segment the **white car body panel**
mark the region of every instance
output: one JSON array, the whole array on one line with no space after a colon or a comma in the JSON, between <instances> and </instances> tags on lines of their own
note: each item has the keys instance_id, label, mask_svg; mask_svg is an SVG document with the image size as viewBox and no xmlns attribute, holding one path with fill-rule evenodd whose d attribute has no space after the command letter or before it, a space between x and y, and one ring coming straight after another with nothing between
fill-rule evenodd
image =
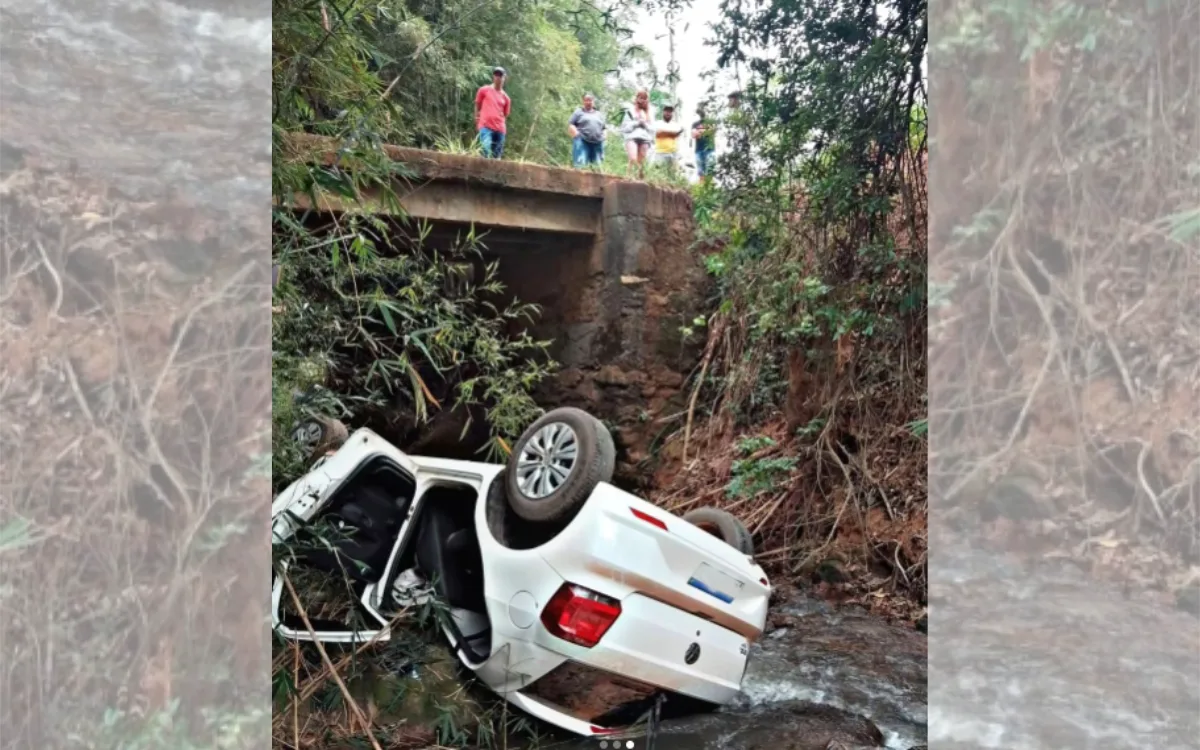
<instances>
[{"instance_id":1,"label":"white car body panel","mask_svg":"<svg viewBox=\"0 0 1200 750\"><path fill-rule=\"evenodd\" d=\"M410 473L416 484L415 496L391 553L382 580L391 581L402 550L414 542L424 496L430 488L446 484L469 487L477 498L473 517L483 563L484 596L491 627L491 653L483 663L472 663L458 650L459 658L491 689L531 715L581 735L605 734L610 730L591 725L521 690L569 661L717 704L728 703L738 694L750 644L764 632L770 588L762 569L734 548L673 515L609 484L601 483L567 527L547 543L530 550L510 550L494 538L487 522L486 497L505 467L494 464L408 456L374 433L362 428L351 435L344 446L282 492L272 504L274 543L282 542L295 533L284 511L310 522L359 466L377 456L385 456ZM541 610L566 581L620 601L622 614L594 647L586 648L555 637L540 623ZM353 642L388 638L382 585L371 584L361 599L365 608L380 622L380 630L363 633L318 633L320 641ZM281 596L288 595L277 578L273 591L273 624L284 637L308 641L310 634L284 629L279 616ZM698 657L689 665L684 657L691 644L698 646ZM711 581L725 599L702 590ZM456 647L454 631L443 628ZM665 524L665 532L645 518Z\"/></svg>"}]
</instances>

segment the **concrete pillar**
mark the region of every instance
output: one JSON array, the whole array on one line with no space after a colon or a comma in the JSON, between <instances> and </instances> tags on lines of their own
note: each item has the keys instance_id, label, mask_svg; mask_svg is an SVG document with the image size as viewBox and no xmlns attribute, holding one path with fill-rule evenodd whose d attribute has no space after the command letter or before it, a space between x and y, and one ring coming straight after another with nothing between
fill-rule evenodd
<instances>
[{"instance_id":1,"label":"concrete pillar","mask_svg":"<svg viewBox=\"0 0 1200 750\"><path fill-rule=\"evenodd\" d=\"M642 329L645 323L646 283L628 283L631 278L639 278L640 259L651 252L649 245L652 235L649 218L653 208L655 194L661 192L643 182L613 182L604 187L601 217L601 231L594 250L602 269L599 293L599 331L593 350L593 361L628 366L643 365Z\"/></svg>"}]
</instances>

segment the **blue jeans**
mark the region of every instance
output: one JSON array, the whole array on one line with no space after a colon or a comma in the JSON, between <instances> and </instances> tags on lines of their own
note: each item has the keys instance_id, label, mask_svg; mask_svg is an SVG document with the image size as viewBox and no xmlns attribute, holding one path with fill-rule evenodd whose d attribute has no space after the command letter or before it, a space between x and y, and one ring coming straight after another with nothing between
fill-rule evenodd
<instances>
[{"instance_id":1,"label":"blue jeans","mask_svg":"<svg viewBox=\"0 0 1200 750\"><path fill-rule=\"evenodd\" d=\"M709 173L711 160L714 154L714 150L698 150L695 152L698 175L702 177Z\"/></svg>"},{"instance_id":2,"label":"blue jeans","mask_svg":"<svg viewBox=\"0 0 1200 750\"><path fill-rule=\"evenodd\" d=\"M580 136L576 136L573 140L573 159L575 166L581 168L587 165L594 164L599 164L603 161L604 151L604 143L591 143L586 141Z\"/></svg>"},{"instance_id":3,"label":"blue jeans","mask_svg":"<svg viewBox=\"0 0 1200 750\"><path fill-rule=\"evenodd\" d=\"M502 157L505 140L505 133L499 132L484 127L479 129L479 139L482 149L484 158L500 159Z\"/></svg>"}]
</instances>

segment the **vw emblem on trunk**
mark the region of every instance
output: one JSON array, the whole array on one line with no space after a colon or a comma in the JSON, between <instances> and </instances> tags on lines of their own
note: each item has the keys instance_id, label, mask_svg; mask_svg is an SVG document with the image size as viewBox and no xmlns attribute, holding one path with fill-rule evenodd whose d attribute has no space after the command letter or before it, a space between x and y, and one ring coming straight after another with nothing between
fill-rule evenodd
<instances>
[{"instance_id":1,"label":"vw emblem on trunk","mask_svg":"<svg viewBox=\"0 0 1200 750\"><path fill-rule=\"evenodd\" d=\"M700 647L698 643L692 643L688 648L685 655L685 664L692 665L697 661L700 655L701 651Z\"/></svg>"}]
</instances>

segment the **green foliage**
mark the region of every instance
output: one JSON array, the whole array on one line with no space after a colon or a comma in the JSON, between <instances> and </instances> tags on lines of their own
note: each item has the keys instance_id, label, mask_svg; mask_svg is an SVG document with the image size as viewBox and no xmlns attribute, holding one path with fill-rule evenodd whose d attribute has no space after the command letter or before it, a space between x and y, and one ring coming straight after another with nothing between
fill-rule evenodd
<instances>
[{"instance_id":1,"label":"green foliage","mask_svg":"<svg viewBox=\"0 0 1200 750\"><path fill-rule=\"evenodd\" d=\"M774 457L758 459L744 459L735 461L732 467L732 479L727 488L727 492L730 497L741 498L753 497L763 492L785 486L788 475L797 464L798 459L794 457Z\"/></svg>"},{"instance_id":2,"label":"green foliage","mask_svg":"<svg viewBox=\"0 0 1200 750\"><path fill-rule=\"evenodd\" d=\"M1200 208L1178 212L1167 217L1170 238L1181 243L1188 241L1200 234Z\"/></svg>"},{"instance_id":3,"label":"green foliage","mask_svg":"<svg viewBox=\"0 0 1200 750\"><path fill-rule=\"evenodd\" d=\"M5 553L24 548L36 543L41 538L31 532L31 523L25 518L14 518L0 525L0 553Z\"/></svg>"},{"instance_id":4,"label":"green foliage","mask_svg":"<svg viewBox=\"0 0 1200 750\"><path fill-rule=\"evenodd\" d=\"M742 437L736 444L736 451L742 456L748 456L768 448L775 447L777 444L775 440L767 436Z\"/></svg>"},{"instance_id":5,"label":"green foliage","mask_svg":"<svg viewBox=\"0 0 1200 750\"><path fill-rule=\"evenodd\" d=\"M305 233L277 243L277 252L288 272L275 291L278 312L274 318L275 378L295 390L323 383L336 383L338 415L386 408L422 423L440 408L485 406L494 432L493 448L499 452L499 438L514 438L539 412L528 393L549 371L546 343L532 340L526 333L508 337L508 325L533 322L538 308L521 303L497 304L505 296L495 262L485 263L471 237L452 250L385 254L380 245L398 234L384 234L374 219L352 217L337 229L336 241L300 245L309 235ZM293 469L286 430L276 430L277 472L287 476ZM291 405L280 403L282 413L295 419L294 398ZM318 398L315 409L322 412L332 403ZM277 404L290 396L277 389Z\"/></svg>"},{"instance_id":6,"label":"green foliage","mask_svg":"<svg viewBox=\"0 0 1200 750\"><path fill-rule=\"evenodd\" d=\"M776 441L768 436L743 437L736 443L735 448L740 458L733 463L731 472L732 478L726 489L727 494L734 498L749 498L786 484L787 477L799 460L794 457L783 457L755 456L778 446Z\"/></svg>"},{"instance_id":7,"label":"green foliage","mask_svg":"<svg viewBox=\"0 0 1200 750\"><path fill-rule=\"evenodd\" d=\"M1074 48L1084 52L1092 52L1102 45L1111 12L1102 6L1092 6L1067 0L1060 0L1047 4L1035 3L1024 0L1020 2L995 2L961 4L954 9L956 18L943 26L934 46L938 55L965 61L979 55L1020 48L1020 62L1027 62L1036 54L1057 45Z\"/></svg>"},{"instance_id":8,"label":"green foliage","mask_svg":"<svg viewBox=\"0 0 1200 750\"><path fill-rule=\"evenodd\" d=\"M163 747L178 750L231 750L250 746L250 737L260 737L266 726L266 716L260 709L249 709L243 714L205 712L200 721L203 726L198 727L186 719L181 711L179 699L174 699L163 709L145 717L128 712L111 709L106 712L95 733L87 737L73 736L68 738L79 747L101 750L158 750ZM207 738L201 742L197 738L202 736Z\"/></svg>"},{"instance_id":9,"label":"green foliage","mask_svg":"<svg viewBox=\"0 0 1200 750\"><path fill-rule=\"evenodd\" d=\"M747 63L751 74L744 88L742 109L724 113L723 127L731 147L718 164L717 179L694 190L696 218L702 235L720 250L705 260L722 293L718 314L741 332L726 355L726 405L744 419L780 403L760 398L764 391L778 396L788 375L781 359L790 351L802 351L810 369L832 364L833 344L845 337L888 343L869 347L879 353L871 364L879 378L890 379L897 343L915 346L917 332L922 331L927 291L922 206L912 198L923 191L927 117L922 66L926 44L926 3L895 0L866 4L849 0L768 0L753 7L728 5L717 33L720 66ZM790 50L772 58L755 53L764 47Z\"/></svg>"},{"instance_id":10,"label":"green foliage","mask_svg":"<svg viewBox=\"0 0 1200 750\"><path fill-rule=\"evenodd\" d=\"M928 418L922 418L924 419L915 420L905 425L912 435L919 438L925 438L928 434Z\"/></svg>"},{"instance_id":11,"label":"green foliage","mask_svg":"<svg viewBox=\"0 0 1200 750\"><path fill-rule=\"evenodd\" d=\"M474 132L474 97L479 87L491 83L491 69L498 64L509 72L505 87L513 102L505 153L513 157L543 161L559 159L570 152L565 122L585 92L604 93L606 71L616 66L621 51L613 32L617 14L578 0L498 0L481 3L476 0L392 0L380 6L378 24L363 27L363 35L374 47L364 66L382 82L381 89L394 82L387 95L395 110L393 142L431 148L444 139L470 137Z\"/></svg>"},{"instance_id":12,"label":"green foliage","mask_svg":"<svg viewBox=\"0 0 1200 750\"><path fill-rule=\"evenodd\" d=\"M367 212L347 212L334 219L292 209L296 196L306 196L312 206L328 195L354 206L369 192L376 208L402 215L393 185L408 174L382 151L381 144L424 138L464 151L471 149L470 130L434 131L430 125L446 114L425 98L429 91L483 76L497 63L509 67L516 81L522 66L576 60L585 52L601 62L607 59L584 23L577 32L590 43L566 34L568 4L507 2L489 4L393 2L365 5L354 2L299 3L277 0L274 7L274 260L283 270L274 298L273 474L278 485L299 473L303 462L289 438L292 425L308 414L321 413L352 421L386 409L390 419L419 425L440 410L481 408L490 426L492 458L539 412L529 393L551 367L544 344L509 332L533 321L537 308L512 302L497 277L497 266L483 262L474 236L434 251L424 228L407 228ZM334 165L323 166L290 147L289 134L304 131L330 136L340 145ZM502 40L531 47L518 66L497 51ZM473 87L462 105L472 111Z\"/></svg>"},{"instance_id":13,"label":"green foliage","mask_svg":"<svg viewBox=\"0 0 1200 750\"><path fill-rule=\"evenodd\" d=\"M810 438L816 437L823 431L827 423L825 419L819 417L811 419L808 423L797 428L796 433L797 437Z\"/></svg>"}]
</instances>

